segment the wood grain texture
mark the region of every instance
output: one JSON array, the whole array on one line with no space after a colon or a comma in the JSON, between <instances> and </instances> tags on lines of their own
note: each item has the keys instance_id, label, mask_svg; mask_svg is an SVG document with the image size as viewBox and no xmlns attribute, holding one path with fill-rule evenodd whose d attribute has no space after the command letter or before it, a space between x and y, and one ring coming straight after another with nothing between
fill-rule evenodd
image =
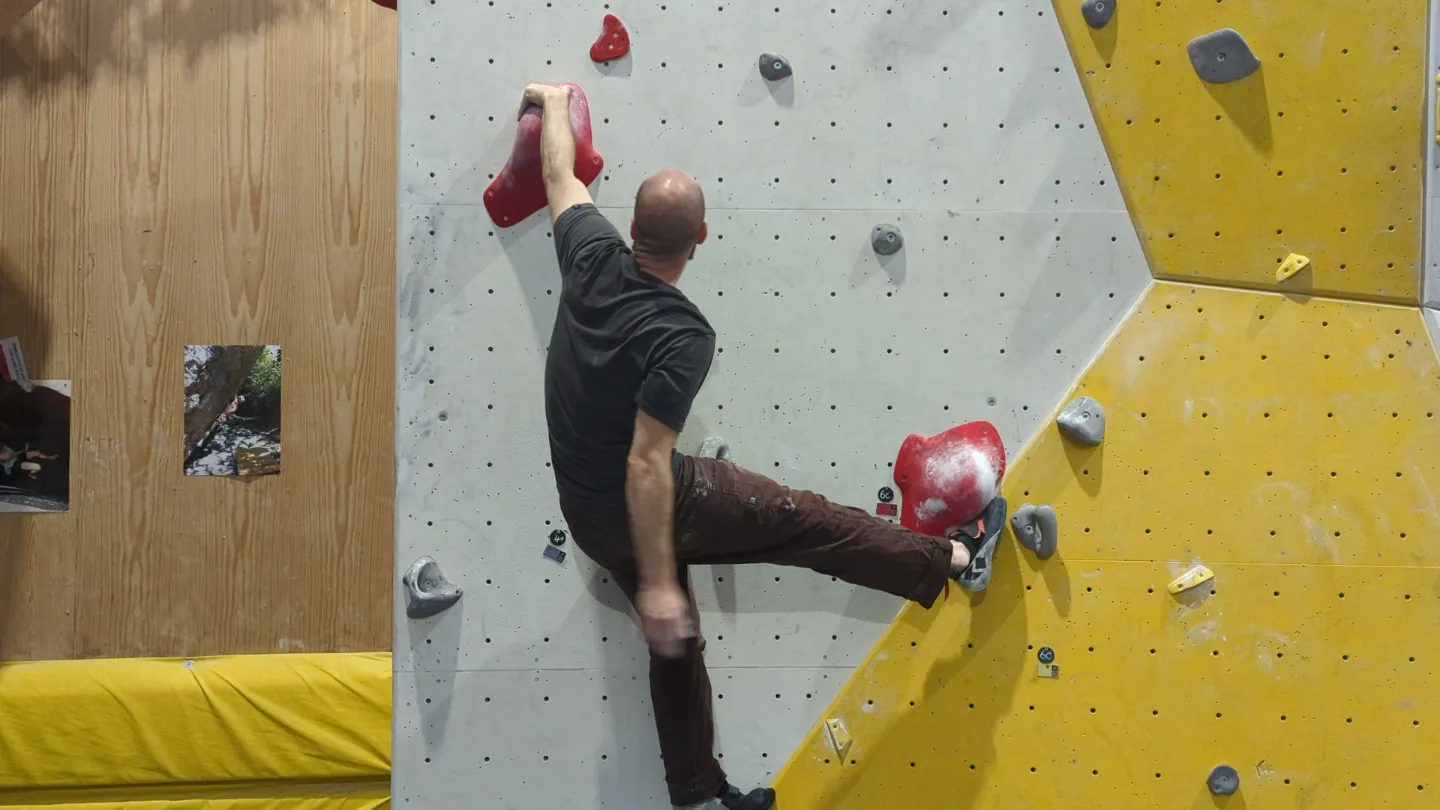
<instances>
[{"instance_id":1,"label":"wood grain texture","mask_svg":"<svg viewBox=\"0 0 1440 810\"><path fill-rule=\"evenodd\" d=\"M72 509L69 514L0 519L0 660L389 649L393 518L393 345L395 150L395 15L365 0L236 0L211 4L132 0L46 0L0 42L0 299L0 332L20 334L35 376L74 380ZM183 477L182 347L189 344L281 344L285 353L285 472L255 480Z\"/></svg>"}]
</instances>

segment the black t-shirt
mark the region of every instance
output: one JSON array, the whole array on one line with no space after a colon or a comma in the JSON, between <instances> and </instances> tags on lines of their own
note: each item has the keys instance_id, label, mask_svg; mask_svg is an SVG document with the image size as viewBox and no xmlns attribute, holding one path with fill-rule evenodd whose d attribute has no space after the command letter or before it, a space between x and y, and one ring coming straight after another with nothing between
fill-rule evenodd
<instances>
[{"instance_id":1,"label":"black t-shirt","mask_svg":"<svg viewBox=\"0 0 1440 810\"><path fill-rule=\"evenodd\" d=\"M590 500L624 502L628 458L638 409L676 431L682 430L695 396L708 374L715 349L715 333L701 313L677 288L641 270L621 236L593 204L581 204L566 210L555 223L554 236L562 278L562 292L546 365L545 399L553 468L560 494Z\"/></svg>"}]
</instances>

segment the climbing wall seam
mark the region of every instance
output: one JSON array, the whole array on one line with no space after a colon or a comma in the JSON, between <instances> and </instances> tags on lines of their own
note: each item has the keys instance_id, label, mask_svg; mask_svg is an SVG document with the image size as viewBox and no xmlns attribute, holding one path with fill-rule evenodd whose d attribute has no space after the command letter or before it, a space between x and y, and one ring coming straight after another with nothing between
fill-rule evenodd
<instances>
[{"instance_id":1,"label":"climbing wall seam","mask_svg":"<svg viewBox=\"0 0 1440 810\"><path fill-rule=\"evenodd\" d=\"M1426 307L1440 307L1440 243L1440 226L1436 226L1440 213L1440 159L1440 108L1437 104L1437 90L1440 86L1440 0L1429 0L1427 69L1423 78L1426 88L1426 136L1423 153L1427 156L1426 167L1425 222L1424 278L1423 301Z\"/></svg>"}]
</instances>

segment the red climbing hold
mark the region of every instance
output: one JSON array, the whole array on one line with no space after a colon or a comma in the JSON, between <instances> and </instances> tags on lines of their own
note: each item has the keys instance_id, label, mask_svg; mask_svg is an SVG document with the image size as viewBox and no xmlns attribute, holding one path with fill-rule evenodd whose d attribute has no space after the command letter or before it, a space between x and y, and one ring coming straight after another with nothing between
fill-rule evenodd
<instances>
[{"instance_id":1,"label":"red climbing hold","mask_svg":"<svg viewBox=\"0 0 1440 810\"><path fill-rule=\"evenodd\" d=\"M372 0L378 5L392 10L396 10L397 6L396 0Z\"/></svg>"},{"instance_id":2,"label":"red climbing hold","mask_svg":"<svg viewBox=\"0 0 1440 810\"><path fill-rule=\"evenodd\" d=\"M989 422L980 421L963 424L927 438L912 433L902 444L894 466L894 479L902 494L901 524L915 531L934 536L941 536L975 518L998 493L1005 469L1006 456L1002 441L995 427Z\"/></svg>"},{"instance_id":3,"label":"red climbing hold","mask_svg":"<svg viewBox=\"0 0 1440 810\"><path fill-rule=\"evenodd\" d=\"M541 108L530 104L521 113L512 152L506 164L484 193L484 203L493 221L501 227L510 227L547 206L540 153ZM575 175L587 187L603 170L603 158L594 150L588 101L581 87L566 82L556 85L570 89L570 124L576 140Z\"/></svg>"},{"instance_id":4,"label":"red climbing hold","mask_svg":"<svg viewBox=\"0 0 1440 810\"><path fill-rule=\"evenodd\" d=\"M603 26L603 32L590 49L590 58L596 62L603 62L621 58L630 51L630 41L628 31L614 14L608 14L604 17Z\"/></svg>"}]
</instances>

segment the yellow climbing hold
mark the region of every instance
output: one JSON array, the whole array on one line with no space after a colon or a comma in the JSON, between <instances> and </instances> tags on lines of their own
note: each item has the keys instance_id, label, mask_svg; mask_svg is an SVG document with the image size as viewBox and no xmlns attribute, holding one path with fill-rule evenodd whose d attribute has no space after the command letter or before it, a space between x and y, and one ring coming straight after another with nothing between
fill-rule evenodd
<instances>
[{"instance_id":1,"label":"yellow climbing hold","mask_svg":"<svg viewBox=\"0 0 1440 810\"><path fill-rule=\"evenodd\" d=\"M832 747L836 753L842 760L848 755L852 742L852 738L842 720L834 717L826 720L826 730Z\"/></svg>"},{"instance_id":2,"label":"yellow climbing hold","mask_svg":"<svg viewBox=\"0 0 1440 810\"><path fill-rule=\"evenodd\" d=\"M1306 256L1292 253L1282 262L1276 272L1276 282L1282 282L1287 280L1309 265L1310 259Z\"/></svg>"},{"instance_id":3,"label":"yellow climbing hold","mask_svg":"<svg viewBox=\"0 0 1440 810\"><path fill-rule=\"evenodd\" d=\"M1204 565L1196 565L1171 582L1168 587L1169 594L1178 594L1199 586L1214 579L1215 575L1213 571Z\"/></svg>"}]
</instances>

